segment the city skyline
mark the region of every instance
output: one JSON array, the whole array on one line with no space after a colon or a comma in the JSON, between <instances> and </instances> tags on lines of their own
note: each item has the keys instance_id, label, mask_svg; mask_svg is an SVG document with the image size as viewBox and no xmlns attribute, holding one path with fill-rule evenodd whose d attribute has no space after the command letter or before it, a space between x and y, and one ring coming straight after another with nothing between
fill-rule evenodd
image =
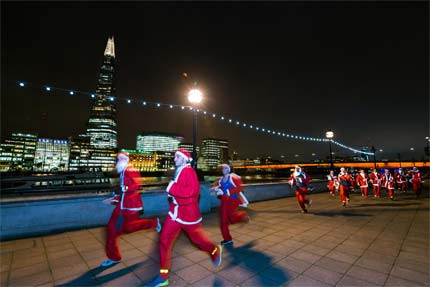
<instances>
[{"instance_id":1,"label":"city skyline","mask_svg":"<svg viewBox=\"0 0 430 287\"><path fill-rule=\"evenodd\" d=\"M425 138L428 134L428 24L428 3L382 3L379 7L369 3L337 3L331 6L326 3L254 3L241 6L234 3L224 3L212 11L202 4L136 3L114 7L98 7L96 3L74 4L36 3L32 6L2 2L2 69L2 138L6 138L12 131L37 133L44 137L62 138L83 133L91 106L91 99L63 94L47 95L37 88L21 89L15 83L19 80L90 92L95 90L99 68L107 38L114 35L117 52L117 90L120 98L187 105L186 91L196 81L204 93L204 108L212 112L225 114L246 122L254 122L275 130L322 138L327 130L334 130L336 140L353 147L374 146L392 156L398 153L408 157L412 146L418 160L424 155ZM314 153L322 157L328 156L327 143L312 143L278 138L238 128L200 117L198 121L198 140L211 137L229 139L231 152L238 150L242 158L269 155L275 158L298 153L304 160ZM183 134L189 142L192 137L192 114L117 103L119 148L131 148L140 132L148 130ZM103 15L117 15L118 19L101 27L89 20L96 9L101 9ZM80 12L82 22L58 20L58 27L48 27L48 21ZM31 57L23 52L23 42L31 42L33 53ZM183 30L197 20L203 23L193 27L198 32L188 33ZM20 32L20 28L30 22L39 24ZM348 156L353 154L337 147L334 151ZM216 18L224 13L224 23ZM136 27L140 23L143 37ZM145 15L139 21L138 11ZM409 30L414 30L414 38L409 35ZM179 27L170 31L175 23ZM400 23L394 22L402 15ZM128 12L131 16L125 21ZM50 38L52 45L47 47Z\"/></svg>"}]
</instances>

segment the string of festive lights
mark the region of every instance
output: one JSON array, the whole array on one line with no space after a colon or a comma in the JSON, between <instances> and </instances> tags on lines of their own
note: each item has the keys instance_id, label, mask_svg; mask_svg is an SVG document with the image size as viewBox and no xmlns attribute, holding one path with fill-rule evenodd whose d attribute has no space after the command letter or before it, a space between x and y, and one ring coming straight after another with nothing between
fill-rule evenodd
<instances>
[{"instance_id":1,"label":"string of festive lights","mask_svg":"<svg viewBox=\"0 0 430 287\"><path fill-rule=\"evenodd\" d=\"M123 101L129 104L136 103L142 105L140 106L161 108L165 107L170 109L174 109L194 111L194 109L199 114L205 116L209 116L213 119L217 119L225 123L231 124L235 126L254 130L268 135L277 136L289 139L306 141L317 142L330 142L345 149L347 149L353 152L368 155L374 155L374 153L360 150L350 147L332 139L314 137L302 136L270 129L257 125L249 123L245 123L228 117L190 106L184 105L168 104L159 102L155 102L143 100L134 100L127 98L123 98L112 95L105 95L111 102L119 101ZM55 91L59 91L67 93L70 95L85 95L94 99L97 96L104 96L99 94L76 90L77 89L68 89L56 87L49 85L44 85L40 87L48 93ZM18 86L23 88L26 87L39 87L29 82L19 81Z\"/></svg>"}]
</instances>

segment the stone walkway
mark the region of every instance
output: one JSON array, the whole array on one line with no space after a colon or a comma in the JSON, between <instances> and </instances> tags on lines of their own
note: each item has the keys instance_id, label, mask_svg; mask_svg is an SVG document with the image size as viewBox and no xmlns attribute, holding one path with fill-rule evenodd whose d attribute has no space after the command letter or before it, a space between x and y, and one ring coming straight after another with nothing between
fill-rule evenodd
<instances>
[{"instance_id":1,"label":"stone walkway","mask_svg":"<svg viewBox=\"0 0 430 287\"><path fill-rule=\"evenodd\" d=\"M325 193L312 195L313 204L308 214L300 214L296 198L288 198L250 204L249 210L252 220L251 224L238 224L231 226L235 246L224 248L222 265L217 269L213 267L209 256L192 245L185 235L180 235L174 247L170 286L429 286L429 197L416 200L411 193L398 195L396 201L391 201L387 198L376 199L372 197L364 199L356 193L352 197L351 206L346 208L341 206L338 198ZM104 248L105 228L93 228L53 235L1 242L1 286L141 286L156 275L159 269L157 244L158 234L154 231L143 231L121 236L120 247L123 257L122 262L110 268L101 268L100 263L105 259ZM211 239L217 242L221 240L217 211L204 215L203 224Z\"/></svg>"}]
</instances>

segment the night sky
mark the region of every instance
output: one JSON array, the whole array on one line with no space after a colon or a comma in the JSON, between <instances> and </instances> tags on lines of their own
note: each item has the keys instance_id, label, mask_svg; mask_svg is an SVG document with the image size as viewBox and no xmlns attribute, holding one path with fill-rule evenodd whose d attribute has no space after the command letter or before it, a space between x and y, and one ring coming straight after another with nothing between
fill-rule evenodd
<instances>
[{"instance_id":1,"label":"night sky","mask_svg":"<svg viewBox=\"0 0 430 287\"><path fill-rule=\"evenodd\" d=\"M377 157L394 159L399 152L404 159L413 156L419 160L424 156L425 137L429 135L429 2L271 2L234 3L230 2L176 3L131 2L127 3L77 2L70 3L50 2L1 2L1 19L1 135L4 140L13 131L37 133L42 137L65 139L85 132L92 101L86 96L56 92L48 95L40 87L44 85L94 92L108 36L114 35L116 48L116 85L117 97L176 104L188 104L186 94L194 80L205 93L203 107L209 111L269 129L311 137L324 137L327 130L335 131L336 140L353 147L374 146L385 151ZM299 159L324 158L328 155L328 143L309 143L265 135L248 129L233 127L207 118L199 118L198 138L211 137L229 139L231 152L237 150L240 157L270 156L279 159L282 154L288 160L298 153ZM189 143L192 139L192 113L152 108L119 102L117 106L119 130L119 148L135 148L136 135L146 130L182 134ZM16 85L19 80L33 83L34 87L20 88ZM332 147L337 154L352 155L348 150ZM189 74L188 80L181 76L185 72ZM416 149L414 155L409 151L412 146Z\"/></svg>"}]
</instances>

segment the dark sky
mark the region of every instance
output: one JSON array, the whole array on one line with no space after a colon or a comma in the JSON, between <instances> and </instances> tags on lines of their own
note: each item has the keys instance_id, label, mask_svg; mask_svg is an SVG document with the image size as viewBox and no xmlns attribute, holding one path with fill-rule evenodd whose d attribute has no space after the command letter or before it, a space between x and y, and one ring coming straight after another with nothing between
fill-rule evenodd
<instances>
[{"instance_id":1,"label":"dark sky","mask_svg":"<svg viewBox=\"0 0 430 287\"><path fill-rule=\"evenodd\" d=\"M42 137L64 139L84 132L92 101L88 97L57 92L47 95L40 87L44 85L94 92L107 38L112 34L115 38L117 65L117 97L177 104L187 104L186 93L191 81L196 81L205 93L204 107L210 111L270 129L314 137L324 137L326 130L333 130L338 141L353 147L373 146L384 151L381 157L390 157L400 152L404 158L411 157L410 146L415 148L414 158L422 158L425 139L429 134L429 11L428 2L257 2L242 3L222 2L180 3L120 2L1 2L1 21L1 135L3 140L13 131L33 132ZM328 156L328 144L289 140L227 125L210 119L199 118L198 138L213 137L229 139L231 150L237 150L240 156L266 156L291 158L296 154L303 159ZM119 147L134 148L136 136L143 131L157 131L181 134L190 142L192 135L192 117L190 112L172 111L118 103ZM19 89L15 83L19 80L35 83L33 88ZM338 154L352 155L341 148L333 147ZM181 75L184 71L190 75L188 83Z\"/></svg>"}]
</instances>

